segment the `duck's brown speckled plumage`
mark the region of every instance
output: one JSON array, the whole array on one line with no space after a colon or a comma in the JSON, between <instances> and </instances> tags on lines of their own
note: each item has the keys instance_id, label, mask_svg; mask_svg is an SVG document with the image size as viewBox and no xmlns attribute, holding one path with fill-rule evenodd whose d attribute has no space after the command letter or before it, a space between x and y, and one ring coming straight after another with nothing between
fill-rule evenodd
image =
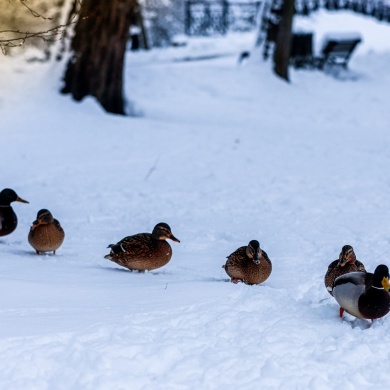
<instances>
[{"instance_id":1,"label":"duck's brown speckled plumage","mask_svg":"<svg viewBox=\"0 0 390 390\"><path fill-rule=\"evenodd\" d=\"M260 248L258 241L254 240L247 245L239 248L227 257L226 263L223 267L231 279L232 282L236 283L240 281L250 285L263 283L270 275L272 271L272 264L266 252ZM258 254L254 256L255 252ZM256 264L257 260L259 264Z\"/></svg>"},{"instance_id":2,"label":"duck's brown speckled plumage","mask_svg":"<svg viewBox=\"0 0 390 390\"><path fill-rule=\"evenodd\" d=\"M0 192L0 236L5 236L12 233L16 229L18 222L17 217L11 205L12 202L16 201L24 203L29 203L29 202L19 197L14 190L6 188Z\"/></svg>"},{"instance_id":3,"label":"duck's brown speckled plumage","mask_svg":"<svg viewBox=\"0 0 390 390\"><path fill-rule=\"evenodd\" d=\"M328 267L328 269L325 275L324 282L327 290L333 297L333 288L336 278L347 273L354 272L367 272L362 262L356 259L356 256L352 246L348 245L343 246L339 256L339 260L334 260Z\"/></svg>"},{"instance_id":4,"label":"duck's brown speckled plumage","mask_svg":"<svg viewBox=\"0 0 390 390\"><path fill-rule=\"evenodd\" d=\"M28 238L29 244L35 249L37 254L45 252L52 252L55 254L56 250L61 246L63 242L65 237L65 233L58 220L54 218L50 212L50 211L43 209L38 212L36 221L34 221L29 233Z\"/></svg>"},{"instance_id":5,"label":"duck's brown speckled plumage","mask_svg":"<svg viewBox=\"0 0 390 390\"><path fill-rule=\"evenodd\" d=\"M105 258L131 270L145 271L159 268L167 264L170 260L172 256L172 250L170 245L164 240L169 239L177 242L181 242L172 234L170 227L165 223L159 223L154 227L152 234L148 233L141 233L124 238L116 244L108 245L111 249L111 253L105 256Z\"/></svg>"},{"instance_id":6,"label":"duck's brown speckled plumage","mask_svg":"<svg viewBox=\"0 0 390 390\"><path fill-rule=\"evenodd\" d=\"M388 292L390 287L389 280L389 271L387 266L382 264L376 268L374 274L363 272L354 272L345 274L339 277L335 281L333 291L334 297L340 306L340 317L342 317L344 311L358 318L373 320L384 316L390 312L390 296Z\"/></svg>"}]
</instances>

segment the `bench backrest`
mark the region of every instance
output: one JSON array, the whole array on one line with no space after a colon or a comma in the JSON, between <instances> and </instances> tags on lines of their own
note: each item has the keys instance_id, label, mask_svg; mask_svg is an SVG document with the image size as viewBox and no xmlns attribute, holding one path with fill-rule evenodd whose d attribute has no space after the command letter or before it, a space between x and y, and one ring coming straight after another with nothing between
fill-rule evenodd
<instances>
[{"instance_id":1,"label":"bench backrest","mask_svg":"<svg viewBox=\"0 0 390 390\"><path fill-rule=\"evenodd\" d=\"M338 64L345 66L349 59L356 46L361 42L361 38L355 38L351 39L330 39L326 40L321 51L321 55L323 63Z\"/></svg>"}]
</instances>

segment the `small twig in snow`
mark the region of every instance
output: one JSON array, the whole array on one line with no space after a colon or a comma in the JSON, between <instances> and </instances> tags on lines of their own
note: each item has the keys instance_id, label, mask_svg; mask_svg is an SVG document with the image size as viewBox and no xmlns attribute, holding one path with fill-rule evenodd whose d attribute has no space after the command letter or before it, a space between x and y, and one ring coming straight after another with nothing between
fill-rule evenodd
<instances>
[{"instance_id":1,"label":"small twig in snow","mask_svg":"<svg viewBox=\"0 0 390 390\"><path fill-rule=\"evenodd\" d=\"M160 158L160 155L155 161L153 165L149 170L146 176L145 177L145 181L147 181L153 172L156 170L158 162Z\"/></svg>"}]
</instances>

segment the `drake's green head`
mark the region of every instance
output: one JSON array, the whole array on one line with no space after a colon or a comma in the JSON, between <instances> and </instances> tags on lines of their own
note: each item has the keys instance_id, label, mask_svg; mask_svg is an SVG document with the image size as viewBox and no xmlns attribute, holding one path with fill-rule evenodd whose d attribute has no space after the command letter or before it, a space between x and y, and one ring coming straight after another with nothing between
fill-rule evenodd
<instances>
[{"instance_id":1,"label":"drake's green head","mask_svg":"<svg viewBox=\"0 0 390 390\"><path fill-rule=\"evenodd\" d=\"M29 202L19 197L15 191L11 189L7 188L5 189L3 189L0 193L0 205L3 206L9 206L12 202L16 201L24 203L29 203Z\"/></svg>"}]
</instances>

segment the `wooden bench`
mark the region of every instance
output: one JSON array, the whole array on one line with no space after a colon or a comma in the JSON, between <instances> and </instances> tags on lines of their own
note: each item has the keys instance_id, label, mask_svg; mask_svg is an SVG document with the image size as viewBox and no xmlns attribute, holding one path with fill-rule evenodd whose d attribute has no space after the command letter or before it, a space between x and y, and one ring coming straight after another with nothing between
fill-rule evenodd
<instances>
[{"instance_id":1,"label":"wooden bench","mask_svg":"<svg viewBox=\"0 0 390 390\"><path fill-rule=\"evenodd\" d=\"M295 68L313 68L313 33L305 33L294 33L291 40L290 59L290 64Z\"/></svg>"},{"instance_id":2,"label":"wooden bench","mask_svg":"<svg viewBox=\"0 0 390 390\"><path fill-rule=\"evenodd\" d=\"M328 34L324 39L320 55L316 60L316 65L319 69L323 69L326 67L336 67L347 68L348 62L352 54L356 47L362 40L360 35L356 33L339 33L337 34Z\"/></svg>"}]
</instances>

